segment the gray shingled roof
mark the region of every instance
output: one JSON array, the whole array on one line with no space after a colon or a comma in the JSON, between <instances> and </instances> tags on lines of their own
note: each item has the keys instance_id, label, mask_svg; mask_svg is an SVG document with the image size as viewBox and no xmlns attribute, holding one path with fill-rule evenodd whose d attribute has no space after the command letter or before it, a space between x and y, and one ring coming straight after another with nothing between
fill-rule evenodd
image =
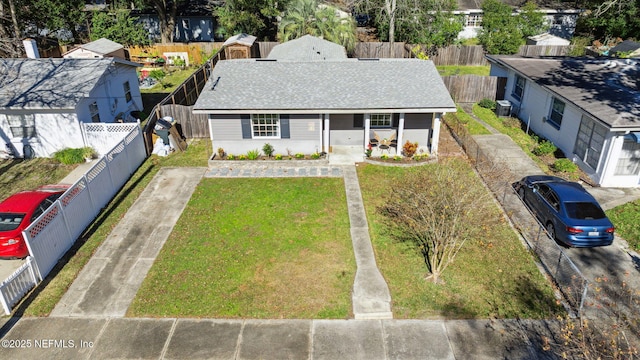
<instances>
[{"instance_id":1,"label":"gray shingled roof","mask_svg":"<svg viewBox=\"0 0 640 360\"><path fill-rule=\"evenodd\" d=\"M114 58L94 59L77 59L49 58L47 59L0 59L0 110L5 109L73 109L82 98L87 97L111 64L118 63L128 63Z\"/></svg>"},{"instance_id":2,"label":"gray shingled roof","mask_svg":"<svg viewBox=\"0 0 640 360\"><path fill-rule=\"evenodd\" d=\"M100 39L81 45L78 47L103 55L108 54L123 48L123 45L112 41L105 38L100 38Z\"/></svg>"},{"instance_id":3,"label":"gray shingled roof","mask_svg":"<svg viewBox=\"0 0 640 360\"><path fill-rule=\"evenodd\" d=\"M304 61L327 60L339 60L347 58L346 50L343 46L320 38L309 35L304 35L302 37L277 45L272 49L267 58L272 59L276 59L282 61Z\"/></svg>"},{"instance_id":4,"label":"gray shingled roof","mask_svg":"<svg viewBox=\"0 0 640 360\"><path fill-rule=\"evenodd\" d=\"M310 110L330 113L343 112L354 110L388 110L401 109L406 112L419 112L429 109L444 111L455 111L455 106L435 67L431 61L412 59L391 59L369 60L348 59L341 61L290 62L267 60L236 60L220 61L215 67L209 80L194 106L194 110L210 113L273 110L292 113L299 111Z\"/></svg>"},{"instance_id":5,"label":"gray shingled roof","mask_svg":"<svg viewBox=\"0 0 640 360\"><path fill-rule=\"evenodd\" d=\"M560 97L580 108L612 127L640 127L640 84L637 80L640 76L640 64L636 61L587 59L588 58L527 58L516 56L486 56L489 60L512 69L521 74Z\"/></svg>"}]
</instances>

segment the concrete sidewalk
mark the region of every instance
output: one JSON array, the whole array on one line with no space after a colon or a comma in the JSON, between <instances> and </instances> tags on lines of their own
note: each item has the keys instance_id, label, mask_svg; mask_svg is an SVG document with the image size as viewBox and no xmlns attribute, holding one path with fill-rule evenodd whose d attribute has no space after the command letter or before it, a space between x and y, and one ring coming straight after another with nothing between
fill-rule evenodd
<instances>
[{"instance_id":1,"label":"concrete sidewalk","mask_svg":"<svg viewBox=\"0 0 640 360\"><path fill-rule=\"evenodd\" d=\"M432 320L223 320L201 319L156 319L26 318L19 321L2 339L0 358L7 359L276 359L364 359L549 359L560 358L551 353L543 350L543 337L552 337L552 330L558 325L554 322L505 320L500 321L482 320L454 320L450 321Z\"/></svg>"}]
</instances>

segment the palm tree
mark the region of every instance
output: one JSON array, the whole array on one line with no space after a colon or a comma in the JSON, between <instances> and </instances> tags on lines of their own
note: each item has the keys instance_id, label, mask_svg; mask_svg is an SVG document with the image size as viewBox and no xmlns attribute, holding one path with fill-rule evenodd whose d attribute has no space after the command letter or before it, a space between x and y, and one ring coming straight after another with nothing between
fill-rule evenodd
<instances>
[{"instance_id":1,"label":"palm tree","mask_svg":"<svg viewBox=\"0 0 640 360\"><path fill-rule=\"evenodd\" d=\"M278 34L279 41L284 42L298 38L307 34L320 37L339 44L345 47L348 51L352 51L355 47L356 40L355 27L355 22L352 17L342 18L338 15L336 8L328 5L319 6L317 0L295 0L285 13L279 25Z\"/></svg>"}]
</instances>

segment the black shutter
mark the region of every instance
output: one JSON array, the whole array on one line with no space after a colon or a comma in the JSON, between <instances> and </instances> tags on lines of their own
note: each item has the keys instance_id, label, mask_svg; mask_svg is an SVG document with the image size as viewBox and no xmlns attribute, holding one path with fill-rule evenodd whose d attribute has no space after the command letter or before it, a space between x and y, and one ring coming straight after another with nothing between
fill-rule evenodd
<instances>
[{"instance_id":1,"label":"black shutter","mask_svg":"<svg viewBox=\"0 0 640 360\"><path fill-rule=\"evenodd\" d=\"M287 114L283 114L285 115L280 115L280 128L281 138L284 139L288 139L290 138L290 134L289 115Z\"/></svg>"},{"instance_id":2,"label":"black shutter","mask_svg":"<svg viewBox=\"0 0 640 360\"><path fill-rule=\"evenodd\" d=\"M252 137L252 127L250 115L241 115L242 136L243 139L251 139Z\"/></svg>"},{"instance_id":3,"label":"black shutter","mask_svg":"<svg viewBox=\"0 0 640 360\"><path fill-rule=\"evenodd\" d=\"M364 119L363 114L354 114L353 119L353 127L356 128L363 128L364 126Z\"/></svg>"},{"instance_id":4,"label":"black shutter","mask_svg":"<svg viewBox=\"0 0 640 360\"><path fill-rule=\"evenodd\" d=\"M396 128L399 127L399 119L400 115L399 113L395 113L391 115L393 116L392 123L392 127Z\"/></svg>"}]
</instances>

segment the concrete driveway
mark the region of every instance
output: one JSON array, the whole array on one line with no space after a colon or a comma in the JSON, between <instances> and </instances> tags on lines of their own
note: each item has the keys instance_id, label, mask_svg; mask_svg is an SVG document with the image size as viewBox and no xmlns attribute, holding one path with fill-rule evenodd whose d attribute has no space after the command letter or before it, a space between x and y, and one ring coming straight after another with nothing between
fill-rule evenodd
<instances>
[{"instance_id":1,"label":"concrete driveway","mask_svg":"<svg viewBox=\"0 0 640 360\"><path fill-rule=\"evenodd\" d=\"M599 248L576 248L564 249L565 253L590 283L590 287L585 304L585 313L588 317L599 316L603 315L603 309L609 311L616 307L621 310L627 310L637 314L637 310L627 306L623 301L624 292L631 291L640 291L640 256L635 252L629 249L628 244L623 239L616 237L613 245ZM472 137L478 145L480 153L509 172L506 176L511 182L528 175L542 174L541 170L507 135L477 135ZM529 213L525 206L513 192L502 189L497 191L506 194L498 199L507 213L518 228L527 230L529 234L538 232L540 226L533 215ZM604 208L608 209L640 198L640 189L594 188L584 186ZM554 246L553 241L542 233L546 237L540 240L542 246Z\"/></svg>"}]
</instances>

